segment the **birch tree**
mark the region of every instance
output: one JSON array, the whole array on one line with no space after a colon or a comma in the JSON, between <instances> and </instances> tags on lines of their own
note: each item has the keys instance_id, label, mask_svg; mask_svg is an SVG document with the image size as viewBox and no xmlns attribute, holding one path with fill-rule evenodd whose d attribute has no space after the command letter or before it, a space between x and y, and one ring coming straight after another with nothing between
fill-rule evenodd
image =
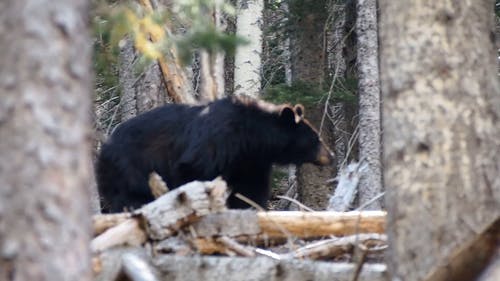
<instances>
[{"instance_id":1,"label":"birch tree","mask_svg":"<svg viewBox=\"0 0 500 281\"><path fill-rule=\"evenodd\" d=\"M91 52L88 28L88 1L82 0L67 1L31 0L0 1L0 91L2 95L0 106L0 212L0 280L91 280L90 257L90 215L89 192L91 163L90 142Z\"/></svg>"},{"instance_id":2,"label":"birch tree","mask_svg":"<svg viewBox=\"0 0 500 281\"><path fill-rule=\"evenodd\" d=\"M255 97L259 96L261 85L261 70L262 36L262 16L264 5L264 0L237 0L237 7L236 35L247 39L251 42L244 46L238 47L235 55L234 86L234 94L239 95L243 94Z\"/></svg>"},{"instance_id":3,"label":"birch tree","mask_svg":"<svg viewBox=\"0 0 500 281\"><path fill-rule=\"evenodd\" d=\"M384 158L384 180L387 193L385 202L388 210L388 232L390 245L388 255L388 264L394 280L475 280L475 275L496 248L495 242L486 245L480 235L500 216L500 128L498 124L500 116L500 89L498 84L496 50L491 36L494 32L493 1L402 1L380 0L380 62L381 86L383 98ZM469 250L471 245L484 245L474 251Z\"/></svg>"}]
</instances>

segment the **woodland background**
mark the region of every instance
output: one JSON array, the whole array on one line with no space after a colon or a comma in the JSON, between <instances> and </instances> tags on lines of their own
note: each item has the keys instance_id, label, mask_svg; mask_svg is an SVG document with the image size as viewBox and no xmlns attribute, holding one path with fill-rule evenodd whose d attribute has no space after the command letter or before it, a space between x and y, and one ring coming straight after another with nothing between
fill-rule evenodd
<instances>
[{"instance_id":1,"label":"woodland background","mask_svg":"<svg viewBox=\"0 0 500 281\"><path fill-rule=\"evenodd\" d=\"M285 195L316 211L330 210L346 211L360 207L365 210L387 210L388 249L385 254L388 278L404 280L492 280L498 276L499 261L498 228L500 213L500 93L498 77L500 6L496 1L423 1L357 0L219 1L197 0L171 1L88 1L8 0L0 3L0 172L0 280L92 280L90 241L91 215L99 209L93 176L93 156L116 125L146 110L171 102L199 103L234 94L245 94L276 102L303 103L306 107L306 117L315 124L336 154L336 164L328 168L310 166L277 168L272 176L276 197L269 207L275 210L295 210L303 208L276 195ZM343 178L347 184L356 187L357 195L339 210L333 200Z\"/></svg>"}]
</instances>

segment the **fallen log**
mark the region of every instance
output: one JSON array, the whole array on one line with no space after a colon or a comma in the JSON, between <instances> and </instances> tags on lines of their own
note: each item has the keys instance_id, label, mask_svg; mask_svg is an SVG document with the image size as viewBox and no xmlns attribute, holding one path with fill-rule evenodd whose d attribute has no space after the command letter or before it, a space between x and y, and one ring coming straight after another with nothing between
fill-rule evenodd
<instances>
[{"instance_id":1,"label":"fallen log","mask_svg":"<svg viewBox=\"0 0 500 281\"><path fill-rule=\"evenodd\" d=\"M356 245L364 245L368 252L372 248L379 248L386 245L387 239L386 235L376 234L359 234L357 235L352 235L344 237L333 238L320 241L305 246L283 256L285 258L312 259L316 260L321 259L327 259L339 256L343 254L350 253Z\"/></svg>"},{"instance_id":2,"label":"fallen log","mask_svg":"<svg viewBox=\"0 0 500 281\"><path fill-rule=\"evenodd\" d=\"M154 240L162 240L172 235L185 226L191 224L207 214L220 211L225 210L226 192L226 184L222 179L218 178L210 182L201 182L197 181L186 184L160 197L154 201L131 213L103 215L97 215L93 217L94 227L94 233L99 233L106 228L108 229L95 238L91 243L91 248L93 252L102 251L115 246L126 245L139 245L146 241L147 238ZM110 227L112 223L118 224Z\"/></svg>"},{"instance_id":3,"label":"fallen log","mask_svg":"<svg viewBox=\"0 0 500 281\"><path fill-rule=\"evenodd\" d=\"M234 238L238 242L246 244L254 244L261 245L266 243L273 244L296 238L307 240L330 236L344 236L365 233L379 234L384 233L385 212L377 211L353 212L342 213L334 212L302 212L294 211L272 212L259 212L249 211L229 210L222 213L207 215L191 226L193 234L197 237L191 241L199 252L204 254L227 253L227 246L212 238L222 236Z\"/></svg>"},{"instance_id":4,"label":"fallen log","mask_svg":"<svg viewBox=\"0 0 500 281\"><path fill-rule=\"evenodd\" d=\"M384 233L385 213L381 211L351 212L302 212L298 211L270 212L257 212L250 210L226 210L225 206L226 192L226 183L219 178L209 182L192 182L169 192L132 213L128 213L94 216L94 233L102 233L92 241L91 247L93 251L102 251L111 247L122 245L140 245L148 239L155 241L160 241L177 234L180 230L191 235L197 248L204 252L210 252L212 242L209 238L225 236L240 243L261 243L265 241L281 241L293 238L312 239L330 236L343 236L361 233Z\"/></svg>"},{"instance_id":5,"label":"fallen log","mask_svg":"<svg viewBox=\"0 0 500 281\"><path fill-rule=\"evenodd\" d=\"M323 240L304 246L286 254L275 254L270 257L281 260L286 259L305 259L322 260L329 259L341 256L345 254L352 254L353 250L356 245L363 245L367 252L373 249L378 250L381 248L386 248L387 239L385 235L381 234L358 234L344 237L340 237ZM224 236L219 238L199 238L192 241L199 253L207 255L218 254L226 254L231 253L241 256L252 257L257 255L261 255L258 248L254 248L238 244L236 240L232 240L228 241L228 237Z\"/></svg>"},{"instance_id":6,"label":"fallen log","mask_svg":"<svg viewBox=\"0 0 500 281\"><path fill-rule=\"evenodd\" d=\"M130 253L140 257L142 261L150 266L158 280L202 280L206 281L219 280L231 281L250 280L265 280L284 281L288 280L343 281L351 281L357 268L355 263L335 263L319 261L291 259L287 260L282 260L265 257L246 258L242 257L184 256L159 254L151 257L144 248L120 248L104 252L95 257L96 263L100 264L100 268L94 268L94 280L99 281L118 280L123 270L123 256ZM358 277L357 281L387 281L387 267L383 264L365 264Z\"/></svg>"},{"instance_id":7,"label":"fallen log","mask_svg":"<svg viewBox=\"0 0 500 281\"><path fill-rule=\"evenodd\" d=\"M380 211L328 212L273 211L269 212L257 212L249 210L228 210L224 212L206 215L193 224L193 229L197 237L205 237L221 235L232 237L243 236L252 236L252 240L259 236L270 239L275 238L285 238L289 235L301 238L312 238L332 235L339 236L344 236L359 233L384 233L386 212ZM112 222L120 222L131 215L124 214L94 215L94 233L99 233L102 228L102 221L106 221L108 228ZM186 225L189 221L189 215L184 212L184 216L177 215L177 219L173 219L175 221L181 216ZM161 220L160 216L156 217L150 213L149 220ZM172 232L164 229L166 233L162 235L166 237ZM163 202L154 205L169 204ZM178 224L169 222L165 224ZM169 208L164 205L163 209ZM172 221L171 217L167 221Z\"/></svg>"},{"instance_id":8,"label":"fallen log","mask_svg":"<svg viewBox=\"0 0 500 281\"><path fill-rule=\"evenodd\" d=\"M128 219L131 218L131 213L118 213L116 214L98 215L94 215L93 218L93 228L94 236L98 235L102 233L108 229L115 226Z\"/></svg>"},{"instance_id":9,"label":"fallen log","mask_svg":"<svg viewBox=\"0 0 500 281\"><path fill-rule=\"evenodd\" d=\"M150 188L152 194L155 199L165 194L170 190L162 178L156 172L152 172L149 176L148 185Z\"/></svg>"},{"instance_id":10,"label":"fallen log","mask_svg":"<svg viewBox=\"0 0 500 281\"><path fill-rule=\"evenodd\" d=\"M362 233L384 233L385 219L385 212L379 211L347 212L301 212L297 211L267 212L257 212L249 210L233 210L205 215L211 211L203 207L204 211L195 212L191 209L177 212L174 216L174 210L164 201L158 201L154 206L141 209L138 214L142 215L147 214L144 218L149 226L147 230L149 239L156 240L162 240L173 234L184 226L189 225L189 229L194 237L193 244L203 253L211 253L220 252L220 247L210 239L214 237L226 236L235 239L241 243L254 243L259 244L272 241L282 241L293 238L308 239L306 240L330 236L344 236ZM102 250L107 247L95 246L92 248ZM127 233L120 232L120 236L127 236ZM158 212L160 206L166 212ZM117 235L116 240L123 242ZM107 240L112 240L109 234ZM151 209L157 211L143 211ZM135 232L129 228L130 233ZM100 221L94 217L94 221ZM107 243L107 245L119 245ZM129 218L138 220L140 218Z\"/></svg>"},{"instance_id":11,"label":"fallen log","mask_svg":"<svg viewBox=\"0 0 500 281\"><path fill-rule=\"evenodd\" d=\"M231 281L250 280L264 280L283 281L287 280L344 281L350 281L355 273L356 265L351 263L336 263L317 261L290 259L292 260L278 260L265 257L243 258L245 257L216 257L206 256L184 257L169 255L162 255L154 258L153 263L160 276L159 280L202 280L206 281L219 280ZM386 266L382 264L364 264L357 281L388 281Z\"/></svg>"},{"instance_id":12,"label":"fallen log","mask_svg":"<svg viewBox=\"0 0 500 281\"><path fill-rule=\"evenodd\" d=\"M280 212L274 211L272 212L261 212L257 213L259 225L264 236L264 234L269 238L277 238L284 237L284 231L293 236L305 239L328 236L330 235L343 236L361 233L385 233L385 224L386 212L382 211L373 211L333 212L329 211L321 212L311 212L289 211Z\"/></svg>"},{"instance_id":13,"label":"fallen log","mask_svg":"<svg viewBox=\"0 0 500 281\"><path fill-rule=\"evenodd\" d=\"M145 242L147 238L146 234L139 224L139 219L135 218L129 218L114 227L110 228L92 240L90 246L92 252L99 252L117 246L127 245L130 246L139 246Z\"/></svg>"},{"instance_id":14,"label":"fallen log","mask_svg":"<svg viewBox=\"0 0 500 281\"><path fill-rule=\"evenodd\" d=\"M386 213L382 211L326 212L275 211L267 212L257 212L249 210L226 210L228 211L203 216L199 215L199 221L192 224L194 234L198 237L222 236L237 237L241 241L248 238L238 236L249 236L248 239L254 239L259 238L263 239L284 238L291 236L304 239L309 239L331 235L344 236L359 233L384 233ZM167 225L162 236L166 238L170 233L168 225L177 225L176 230L180 229L176 218L173 222L161 222ZM94 222L106 220L105 217L114 215L94 215ZM181 220L185 225L189 223L189 213L183 212L184 216ZM161 220L161 217L149 214L149 221ZM101 226L94 224L94 233ZM173 221L170 217L167 221ZM164 205L163 209L169 208ZM156 206L162 203L155 203Z\"/></svg>"},{"instance_id":15,"label":"fallen log","mask_svg":"<svg viewBox=\"0 0 500 281\"><path fill-rule=\"evenodd\" d=\"M267 212L243 211L239 210L229 210L222 213L208 215L202 218L197 222L192 225L195 234L199 237L226 236L231 237L238 237L238 241L251 240L280 239L294 237L294 238L309 239L328 236L332 235L337 236L343 236L361 233L384 233L385 229L385 221L386 213L382 211L346 212L329 212L273 211Z\"/></svg>"},{"instance_id":16,"label":"fallen log","mask_svg":"<svg viewBox=\"0 0 500 281\"><path fill-rule=\"evenodd\" d=\"M347 212L310 212L288 211L257 212L253 211L229 210L222 213L208 215L202 218L197 222L192 225L193 232L199 238L206 237L221 236L236 237L239 242L249 241L272 240L280 240L290 238L313 239L332 235L337 236L343 236L361 233L384 233L385 229L385 219L386 213L381 211Z\"/></svg>"},{"instance_id":17,"label":"fallen log","mask_svg":"<svg viewBox=\"0 0 500 281\"><path fill-rule=\"evenodd\" d=\"M141 259L142 267L147 266L146 268L140 271L147 271L146 275L151 275L150 272L154 270L151 263L151 257L144 248L136 247L122 247L109 250L95 255L92 260L93 266L93 281L102 281L133 280L131 276L134 270L134 264L137 264L137 259ZM130 256L137 257L130 262ZM156 277L156 272L153 273Z\"/></svg>"},{"instance_id":18,"label":"fallen log","mask_svg":"<svg viewBox=\"0 0 500 281\"><path fill-rule=\"evenodd\" d=\"M144 206L134 213L143 219L146 230L150 239L157 240L162 240L169 237L174 234L184 226L192 224L204 216L211 213L216 213L225 210L226 194L227 187L225 182L220 178L216 178L216 180L205 182L194 181L186 184L165 194L154 201Z\"/></svg>"},{"instance_id":19,"label":"fallen log","mask_svg":"<svg viewBox=\"0 0 500 281\"><path fill-rule=\"evenodd\" d=\"M361 170L367 165L361 165L361 163L352 163L341 169L338 178L338 183L333 195L330 197L328 205L327 210L343 212L349 210L355 198L358 191L358 185L361 174Z\"/></svg>"},{"instance_id":20,"label":"fallen log","mask_svg":"<svg viewBox=\"0 0 500 281\"><path fill-rule=\"evenodd\" d=\"M155 271L149 264L146 258L140 256L132 253L127 253L122 256L122 272L129 280L134 281L156 281L160 280L156 277Z\"/></svg>"}]
</instances>

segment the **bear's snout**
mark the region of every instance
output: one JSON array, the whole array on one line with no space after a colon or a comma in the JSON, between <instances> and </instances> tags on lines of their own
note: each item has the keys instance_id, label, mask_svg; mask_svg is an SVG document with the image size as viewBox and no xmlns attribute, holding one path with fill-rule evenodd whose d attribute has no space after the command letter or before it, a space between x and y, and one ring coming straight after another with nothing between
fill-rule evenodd
<instances>
[{"instance_id":1,"label":"bear's snout","mask_svg":"<svg viewBox=\"0 0 500 281\"><path fill-rule=\"evenodd\" d=\"M319 148L317 156L315 161L313 162L314 164L324 166L332 164L334 157L334 153L323 144L321 144Z\"/></svg>"}]
</instances>

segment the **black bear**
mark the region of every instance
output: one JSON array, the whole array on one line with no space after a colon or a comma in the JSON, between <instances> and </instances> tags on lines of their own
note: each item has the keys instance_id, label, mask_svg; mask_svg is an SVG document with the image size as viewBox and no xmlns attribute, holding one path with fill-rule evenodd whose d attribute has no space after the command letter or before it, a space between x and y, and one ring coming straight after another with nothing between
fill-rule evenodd
<instances>
[{"instance_id":1,"label":"black bear","mask_svg":"<svg viewBox=\"0 0 500 281\"><path fill-rule=\"evenodd\" d=\"M101 199L103 212L121 212L125 208L134 209L154 200L148 184L148 176L153 170L162 177L169 188L175 188L194 180L211 180L220 175L225 179L232 191L239 193L265 207L269 197L269 183L272 164L292 164L313 163L319 165L329 165L332 160L332 153L322 142L316 130L303 118L304 110L302 106L276 105L247 97L229 97L203 105L166 105L142 114L123 123L116 128L107 143L103 144L97 160L96 171L98 187ZM233 208L247 208L247 204L231 195L228 200L228 207Z\"/></svg>"}]
</instances>

